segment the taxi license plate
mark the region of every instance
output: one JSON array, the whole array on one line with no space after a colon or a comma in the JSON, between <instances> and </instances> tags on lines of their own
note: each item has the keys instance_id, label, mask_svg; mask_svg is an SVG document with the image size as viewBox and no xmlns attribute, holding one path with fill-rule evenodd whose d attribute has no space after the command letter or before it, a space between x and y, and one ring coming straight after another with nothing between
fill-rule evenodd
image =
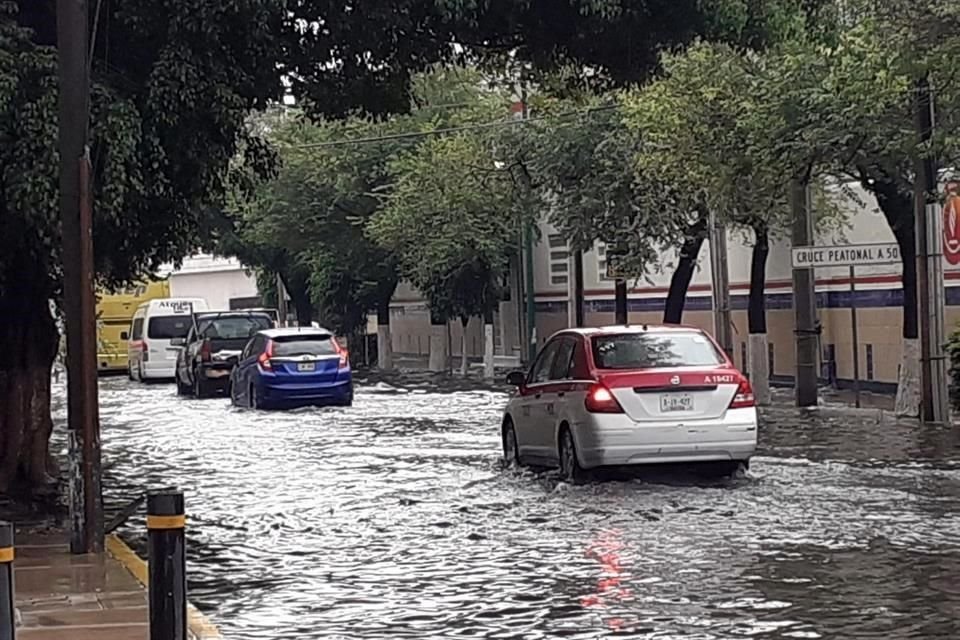
<instances>
[{"instance_id":1,"label":"taxi license plate","mask_svg":"<svg viewBox=\"0 0 960 640\"><path fill-rule=\"evenodd\" d=\"M297 367L298 371L303 372L311 372L315 370L315 364L312 362L306 362L304 363L298 363Z\"/></svg>"},{"instance_id":2,"label":"taxi license plate","mask_svg":"<svg viewBox=\"0 0 960 640\"><path fill-rule=\"evenodd\" d=\"M661 412L684 412L693 410L693 397L689 394L665 394L660 396L660 404Z\"/></svg>"}]
</instances>

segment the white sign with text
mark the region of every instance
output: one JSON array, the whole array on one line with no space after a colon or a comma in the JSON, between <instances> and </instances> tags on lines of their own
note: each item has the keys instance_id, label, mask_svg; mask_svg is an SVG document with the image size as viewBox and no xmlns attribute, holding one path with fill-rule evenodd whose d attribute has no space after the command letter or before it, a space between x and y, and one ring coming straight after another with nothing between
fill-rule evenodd
<instances>
[{"instance_id":1,"label":"white sign with text","mask_svg":"<svg viewBox=\"0 0 960 640\"><path fill-rule=\"evenodd\" d=\"M792 265L795 268L858 266L900 263L899 246L895 243L884 243L882 244L862 244L819 247L815 246L795 247L791 249Z\"/></svg>"}]
</instances>

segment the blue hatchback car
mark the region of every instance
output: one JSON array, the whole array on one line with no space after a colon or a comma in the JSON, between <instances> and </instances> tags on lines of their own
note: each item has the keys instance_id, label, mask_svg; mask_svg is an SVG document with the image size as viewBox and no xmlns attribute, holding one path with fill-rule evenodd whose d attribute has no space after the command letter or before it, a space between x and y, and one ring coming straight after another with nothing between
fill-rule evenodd
<instances>
[{"instance_id":1,"label":"blue hatchback car","mask_svg":"<svg viewBox=\"0 0 960 640\"><path fill-rule=\"evenodd\" d=\"M257 409L278 409L305 406L351 406L353 398L352 374L347 353L329 330L307 327L261 330L250 339L231 375L230 395L233 405Z\"/></svg>"}]
</instances>

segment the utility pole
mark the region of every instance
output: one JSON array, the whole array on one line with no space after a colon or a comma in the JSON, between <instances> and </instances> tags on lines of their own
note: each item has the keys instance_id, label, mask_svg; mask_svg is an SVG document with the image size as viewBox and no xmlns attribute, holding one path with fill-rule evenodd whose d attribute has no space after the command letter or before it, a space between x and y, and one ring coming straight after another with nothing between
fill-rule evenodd
<instances>
[{"instance_id":1,"label":"utility pole","mask_svg":"<svg viewBox=\"0 0 960 640\"><path fill-rule=\"evenodd\" d=\"M615 325L628 325L628 292L626 279L618 277L615 281L614 297Z\"/></svg>"},{"instance_id":2,"label":"utility pole","mask_svg":"<svg viewBox=\"0 0 960 640\"><path fill-rule=\"evenodd\" d=\"M796 361L795 388L796 403L798 407L818 406L818 330L816 314L815 278L813 268L794 268L792 272L795 323ZM792 247L811 246L814 240L813 225L808 182L795 178L790 181L790 204L793 223L792 232Z\"/></svg>"},{"instance_id":3,"label":"utility pole","mask_svg":"<svg viewBox=\"0 0 960 640\"><path fill-rule=\"evenodd\" d=\"M710 227L709 240L711 255L711 272L713 300L715 337L720 345L730 358L734 356L729 288L729 274L727 256L726 235L724 226L718 223L712 209L710 215Z\"/></svg>"},{"instance_id":4,"label":"utility pole","mask_svg":"<svg viewBox=\"0 0 960 640\"><path fill-rule=\"evenodd\" d=\"M87 139L89 120L88 9L86 0L57 0L57 25L59 92L59 174L64 303L66 319L67 347L70 486L71 552L76 553L97 553L104 549L96 355L96 329L92 231L92 180Z\"/></svg>"},{"instance_id":5,"label":"utility pole","mask_svg":"<svg viewBox=\"0 0 960 640\"><path fill-rule=\"evenodd\" d=\"M917 263L919 294L919 312L921 347L921 400L920 415L923 422L942 424L949 421L949 410L947 402L947 378L945 354L944 307L945 299L942 259L942 218L936 196L937 188L937 169L932 150L922 148L932 139L934 123L934 106L928 79L923 77L916 81L915 123L921 148L916 163L915 196Z\"/></svg>"},{"instance_id":6,"label":"utility pole","mask_svg":"<svg viewBox=\"0 0 960 640\"><path fill-rule=\"evenodd\" d=\"M583 252L578 250L573 252L573 305L574 309L573 318L573 326L578 327L583 327L585 323L585 316L583 265Z\"/></svg>"},{"instance_id":7,"label":"utility pole","mask_svg":"<svg viewBox=\"0 0 960 640\"><path fill-rule=\"evenodd\" d=\"M278 272L276 276L276 283L278 312L281 326L287 327L289 310L287 300L287 293L281 276Z\"/></svg>"},{"instance_id":8,"label":"utility pole","mask_svg":"<svg viewBox=\"0 0 960 640\"><path fill-rule=\"evenodd\" d=\"M534 227L530 217L530 212L526 211L523 233L524 237L524 256L523 261L525 272L527 347L527 360L532 363L536 356L537 350L537 341L535 299L534 255L533 247L534 233ZM525 79L521 73L521 119L526 120L529 116L528 111ZM525 182L525 191L523 198L527 208L531 203L531 186L528 178Z\"/></svg>"}]
</instances>

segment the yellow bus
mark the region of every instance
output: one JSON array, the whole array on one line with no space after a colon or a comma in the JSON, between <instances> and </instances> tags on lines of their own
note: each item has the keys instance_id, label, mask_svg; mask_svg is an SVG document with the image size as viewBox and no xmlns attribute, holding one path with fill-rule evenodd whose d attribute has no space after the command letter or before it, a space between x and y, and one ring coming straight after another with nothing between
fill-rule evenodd
<instances>
[{"instance_id":1,"label":"yellow bus","mask_svg":"<svg viewBox=\"0 0 960 640\"><path fill-rule=\"evenodd\" d=\"M128 370L128 334L131 320L139 305L150 300L170 297L170 289L169 282L165 280L158 280L129 287L116 293L98 292L96 311L98 339L98 371L102 373L115 372L124 372Z\"/></svg>"}]
</instances>

